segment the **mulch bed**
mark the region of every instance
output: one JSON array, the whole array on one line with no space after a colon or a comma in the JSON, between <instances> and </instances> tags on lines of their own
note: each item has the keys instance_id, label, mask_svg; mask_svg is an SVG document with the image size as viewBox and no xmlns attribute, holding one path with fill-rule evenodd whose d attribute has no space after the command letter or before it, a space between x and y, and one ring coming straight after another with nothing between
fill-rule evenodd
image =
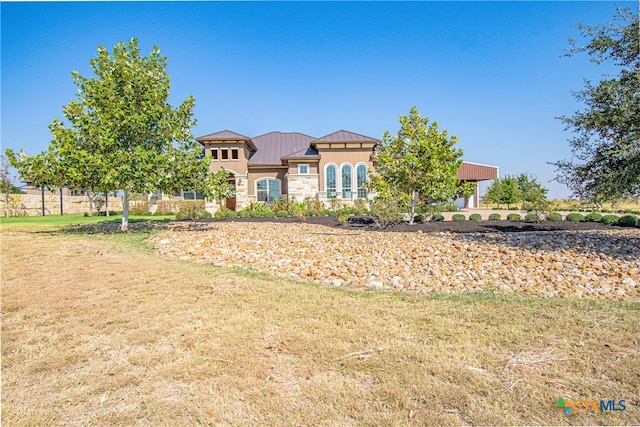
<instances>
[{"instance_id":1,"label":"mulch bed","mask_svg":"<svg viewBox=\"0 0 640 427\"><path fill-rule=\"evenodd\" d=\"M485 220L479 221L443 221L411 224L403 223L389 226L385 228L379 228L371 217L365 216L350 217L348 224L342 225L335 217L327 216L309 217L303 219L286 217L280 218L235 218L222 220L216 219L201 220L199 221L216 222L230 221L241 222L270 222L318 224L338 229L392 232L412 232L435 233L439 232L466 233L513 232L569 231L610 230L624 228L592 222L552 221L531 222L502 220L494 221Z\"/></svg>"}]
</instances>

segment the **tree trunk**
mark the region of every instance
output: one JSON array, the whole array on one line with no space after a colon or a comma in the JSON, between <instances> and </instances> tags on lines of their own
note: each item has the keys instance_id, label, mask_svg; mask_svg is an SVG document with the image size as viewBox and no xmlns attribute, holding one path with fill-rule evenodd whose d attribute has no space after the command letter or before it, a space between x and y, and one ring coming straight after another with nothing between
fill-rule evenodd
<instances>
[{"instance_id":1,"label":"tree trunk","mask_svg":"<svg viewBox=\"0 0 640 427\"><path fill-rule=\"evenodd\" d=\"M124 189L123 194L123 211L122 218L121 231L127 231L128 229L129 204L129 191Z\"/></svg>"},{"instance_id":2,"label":"tree trunk","mask_svg":"<svg viewBox=\"0 0 640 427\"><path fill-rule=\"evenodd\" d=\"M106 213L106 217L109 217L109 211L108 196L109 198L108 192L105 192L105 199Z\"/></svg>"},{"instance_id":3,"label":"tree trunk","mask_svg":"<svg viewBox=\"0 0 640 427\"><path fill-rule=\"evenodd\" d=\"M88 191L86 191L86 194L89 200L89 207L90 213L89 211L90 216L93 216L93 199L90 195L90 192Z\"/></svg>"},{"instance_id":4,"label":"tree trunk","mask_svg":"<svg viewBox=\"0 0 640 427\"><path fill-rule=\"evenodd\" d=\"M415 209L417 202L418 192L414 191L413 193L413 197L411 201L411 209L410 213L409 224L413 224L414 223Z\"/></svg>"}]
</instances>

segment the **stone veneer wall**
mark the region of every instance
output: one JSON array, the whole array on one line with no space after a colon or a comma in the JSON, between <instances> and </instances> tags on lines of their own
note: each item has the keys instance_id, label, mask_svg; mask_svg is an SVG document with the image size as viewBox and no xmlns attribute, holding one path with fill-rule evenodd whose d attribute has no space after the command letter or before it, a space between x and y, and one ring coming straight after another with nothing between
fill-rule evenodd
<instances>
[{"instance_id":1,"label":"stone veneer wall","mask_svg":"<svg viewBox=\"0 0 640 427\"><path fill-rule=\"evenodd\" d=\"M307 197L316 198L319 190L319 179L317 174L307 174L303 175L297 174L288 174L288 195L290 200L294 197L297 202L301 202Z\"/></svg>"},{"instance_id":2,"label":"stone veneer wall","mask_svg":"<svg viewBox=\"0 0 640 427\"><path fill-rule=\"evenodd\" d=\"M246 208L249 204L248 186L249 182L248 178L248 174L243 175L236 175L236 211Z\"/></svg>"},{"instance_id":3,"label":"stone veneer wall","mask_svg":"<svg viewBox=\"0 0 640 427\"><path fill-rule=\"evenodd\" d=\"M16 194L12 194L9 198L8 209L9 207L9 216L37 216L42 215L42 195ZM89 199L85 196L63 196L63 213L66 214L90 212L89 205ZM45 195L45 215L60 215L60 195ZM109 197L109 211L122 211L122 200L117 197ZM4 197L0 197L0 215L5 217L5 211L6 203ZM103 211L107 208L103 205L101 210ZM94 204L94 211L96 210Z\"/></svg>"}]
</instances>

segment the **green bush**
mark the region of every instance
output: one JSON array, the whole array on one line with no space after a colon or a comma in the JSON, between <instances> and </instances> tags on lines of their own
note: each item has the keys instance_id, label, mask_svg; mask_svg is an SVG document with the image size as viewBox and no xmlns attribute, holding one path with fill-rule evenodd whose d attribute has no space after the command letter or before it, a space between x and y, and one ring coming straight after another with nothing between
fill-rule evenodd
<instances>
[{"instance_id":1,"label":"green bush","mask_svg":"<svg viewBox=\"0 0 640 427\"><path fill-rule=\"evenodd\" d=\"M496 213L492 213L494 214L490 214L488 219L492 221L499 220L501 220L502 219L500 214Z\"/></svg>"},{"instance_id":2,"label":"green bush","mask_svg":"<svg viewBox=\"0 0 640 427\"><path fill-rule=\"evenodd\" d=\"M512 213L507 215L507 220L513 221L517 221L521 220L521 215L516 213Z\"/></svg>"},{"instance_id":3,"label":"green bush","mask_svg":"<svg viewBox=\"0 0 640 427\"><path fill-rule=\"evenodd\" d=\"M466 220L466 218L464 214L455 214L452 216L452 220L455 221L462 221Z\"/></svg>"},{"instance_id":4,"label":"green bush","mask_svg":"<svg viewBox=\"0 0 640 427\"><path fill-rule=\"evenodd\" d=\"M306 216L310 217L313 216L317 216L318 214L318 212L314 210L308 209L306 212Z\"/></svg>"},{"instance_id":5,"label":"green bush","mask_svg":"<svg viewBox=\"0 0 640 427\"><path fill-rule=\"evenodd\" d=\"M478 221L482 220L482 218L480 214L476 213L470 215L469 220Z\"/></svg>"},{"instance_id":6,"label":"green bush","mask_svg":"<svg viewBox=\"0 0 640 427\"><path fill-rule=\"evenodd\" d=\"M284 210L280 210L276 212L276 216L279 217L286 217L288 215L288 211Z\"/></svg>"},{"instance_id":7,"label":"green bush","mask_svg":"<svg viewBox=\"0 0 640 427\"><path fill-rule=\"evenodd\" d=\"M638 225L638 219L636 216L632 215L626 215L621 217L620 217L617 223L617 225L622 226L628 226L633 227Z\"/></svg>"},{"instance_id":8,"label":"green bush","mask_svg":"<svg viewBox=\"0 0 640 427\"><path fill-rule=\"evenodd\" d=\"M235 211L230 210L227 214L227 218L236 218L238 217L238 213Z\"/></svg>"},{"instance_id":9,"label":"green bush","mask_svg":"<svg viewBox=\"0 0 640 427\"><path fill-rule=\"evenodd\" d=\"M212 218L212 217L211 213L205 210L204 210L200 212L199 217L200 218ZM233 212L234 214L236 213L234 212Z\"/></svg>"},{"instance_id":10,"label":"green bush","mask_svg":"<svg viewBox=\"0 0 640 427\"><path fill-rule=\"evenodd\" d=\"M144 202L136 202L129 205L129 213L131 216L144 215L149 215L149 208L148 203ZM98 217L100 213L98 212Z\"/></svg>"},{"instance_id":11,"label":"green bush","mask_svg":"<svg viewBox=\"0 0 640 427\"><path fill-rule=\"evenodd\" d=\"M525 221L531 222L535 222L539 221L539 215L535 213L530 213L525 216Z\"/></svg>"},{"instance_id":12,"label":"green bush","mask_svg":"<svg viewBox=\"0 0 640 427\"><path fill-rule=\"evenodd\" d=\"M238 217L243 218L248 218L252 215L251 214L248 210L243 210L238 212Z\"/></svg>"},{"instance_id":13,"label":"green bush","mask_svg":"<svg viewBox=\"0 0 640 427\"><path fill-rule=\"evenodd\" d=\"M602 215L598 213L591 213L587 215L586 215L584 219L584 221L591 222L601 222L602 218Z\"/></svg>"},{"instance_id":14,"label":"green bush","mask_svg":"<svg viewBox=\"0 0 640 427\"><path fill-rule=\"evenodd\" d=\"M604 213L610 213L613 211L610 209L603 208L602 210L601 208L601 212Z\"/></svg>"},{"instance_id":15,"label":"green bush","mask_svg":"<svg viewBox=\"0 0 640 427\"><path fill-rule=\"evenodd\" d=\"M434 214L431 219L431 221L436 221L436 222L440 221L444 221L444 216L441 214Z\"/></svg>"},{"instance_id":16,"label":"green bush","mask_svg":"<svg viewBox=\"0 0 640 427\"><path fill-rule=\"evenodd\" d=\"M263 213L265 214L262 216L269 218L273 218L275 217L275 213L273 211L269 210Z\"/></svg>"},{"instance_id":17,"label":"green bush","mask_svg":"<svg viewBox=\"0 0 640 427\"><path fill-rule=\"evenodd\" d=\"M214 213L213 217L217 219L224 219L228 218L228 212L230 211L225 208L220 209ZM185 213L181 212L180 212L176 215L176 219L183 219L187 217Z\"/></svg>"},{"instance_id":18,"label":"green bush","mask_svg":"<svg viewBox=\"0 0 640 427\"><path fill-rule=\"evenodd\" d=\"M561 214L557 212L552 212L547 216L547 220L550 221L562 221L563 219L562 214Z\"/></svg>"},{"instance_id":19,"label":"green bush","mask_svg":"<svg viewBox=\"0 0 640 427\"><path fill-rule=\"evenodd\" d=\"M619 219L620 218L616 215L605 215L602 219L601 223L609 225L614 225L618 223Z\"/></svg>"},{"instance_id":20,"label":"green bush","mask_svg":"<svg viewBox=\"0 0 640 427\"><path fill-rule=\"evenodd\" d=\"M566 216L566 220L569 221L575 222L579 222L584 220L584 215L580 214L582 213L572 212Z\"/></svg>"},{"instance_id":21,"label":"green bush","mask_svg":"<svg viewBox=\"0 0 640 427\"><path fill-rule=\"evenodd\" d=\"M424 221L424 216L421 214L416 214L414 217L414 222L419 223L423 223Z\"/></svg>"}]
</instances>

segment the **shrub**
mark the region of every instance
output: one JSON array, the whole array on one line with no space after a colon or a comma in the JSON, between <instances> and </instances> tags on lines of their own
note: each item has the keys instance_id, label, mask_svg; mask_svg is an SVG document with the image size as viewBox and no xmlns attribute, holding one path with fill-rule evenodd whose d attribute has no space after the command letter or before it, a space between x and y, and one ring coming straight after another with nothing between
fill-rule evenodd
<instances>
[{"instance_id":1,"label":"shrub","mask_svg":"<svg viewBox=\"0 0 640 427\"><path fill-rule=\"evenodd\" d=\"M452 216L452 220L455 221L462 221L466 220L466 218L464 214L455 214Z\"/></svg>"},{"instance_id":2,"label":"shrub","mask_svg":"<svg viewBox=\"0 0 640 427\"><path fill-rule=\"evenodd\" d=\"M227 212L227 218L236 218L238 217L238 213L235 211L231 211L231 210ZM204 212L206 212L205 210Z\"/></svg>"},{"instance_id":3,"label":"shrub","mask_svg":"<svg viewBox=\"0 0 640 427\"><path fill-rule=\"evenodd\" d=\"M204 210L200 212L199 217L202 218L210 218L212 217L211 213L205 210ZM236 213L234 212L233 212L234 214Z\"/></svg>"},{"instance_id":4,"label":"shrub","mask_svg":"<svg viewBox=\"0 0 640 427\"><path fill-rule=\"evenodd\" d=\"M337 218L341 225L346 225L350 216L350 210L345 208L345 209L340 210L337 214Z\"/></svg>"},{"instance_id":5,"label":"shrub","mask_svg":"<svg viewBox=\"0 0 640 427\"><path fill-rule=\"evenodd\" d=\"M507 215L507 220L513 221L517 221L521 220L521 215L516 213L512 213Z\"/></svg>"},{"instance_id":6,"label":"shrub","mask_svg":"<svg viewBox=\"0 0 640 427\"><path fill-rule=\"evenodd\" d=\"M392 205L390 206L385 206L378 208L372 213L374 216L374 221L377 227L381 228L385 228L389 225L402 223L404 216L401 210L396 206Z\"/></svg>"},{"instance_id":7,"label":"shrub","mask_svg":"<svg viewBox=\"0 0 640 427\"><path fill-rule=\"evenodd\" d=\"M238 217L243 218L247 218L251 216L251 213L247 210L243 210L238 212Z\"/></svg>"},{"instance_id":8,"label":"shrub","mask_svg":"<svg viewBox=\"0 0 640 427\"><path fill-rule=\"evenodd\" d=\"M530 213L525 216L525 221L534 222L535 222L539 221L539 215L535 213Z\"/></svg>"},{"instance_id":9,"label":"shrub","mask_svg":"<svg viewBox=\"0 0 640 427\"><path fill-rule=\"evenodd\" d=\"M584 220L584 215L580 214L582 213L572 212L566 216L566 220L569 221L575 222L579 222Z\"/></svg>"},{"instance_id":10,"label":"shrub","mask_svg":"<svg viewBox=\"0 0 640 427\"><path fill-rule=\"evenodd\" d=\"M358 198L354 200L354 204L353 209L354 213L358 215L361 215L367 212L368 202L368 200L363 198Z\"/></svg>"},{"instance_id":11,"label":"shrub","mask_svg":"<svg viewBox=\"0 0 640 427\"><path fill-rule=\"evenodd\" d=\"M584 221L591 222L601 222L602 218L602 215L598 213L591 213L587 215L586 215L584 219Z\"/></svg>"},{"instance_id":12,"label":"shrub","mask_svg":"<svg viewBox=\"0 0 640 427\"><path fill-rule=\"evenodd\" d=\"M288 211L284 210L280 210L276 212L276 216L279 217L286 217L288 215Z\"/></svg>"},{"instance_id":13,"label":"shrub","mask_svg":"<svg viewBox=\"0 0 640 427\"><path fill-rule=\"evenodd\" d=\"M321 213L322 213L323 216L330 216L332 212L330 209L323 209Z\"/></svg>"},{"instance_id":14,"label":"shrub","mask_svg":"<svg viewBox=\"0 0 640 427\"><path fill-rule=\"evenodd\" d=\"M424 221L424 216L421 214L416 214L414 217L414 222L419 223L423 223Z\"/></svg>"},{"instance_id":15,"label":"shrub","mask_svg":"<svg viewBox=\"0 0 640 427\"><path fill-rule=\"evenodd\" d=\"M308 209L306 212L306 216L310 217L313 216L317 216L318 214L318 212L314 210Z\"/></svg>"},{"instance_id":16,"label":"shrub","mask_svg":"<svg viewBox=\"0 0 640 427\"><path fill-rule=\"evenodd\" d=\"M149 215L149 207L147 202L135 202L130 204L129 209L129 214L133 216L140 215ZM98 211L98 215L99 217L99 213Z\"/></svg>"},{"instance_id":17,"label":"shrub","mask_svg":"<svg viewBox=\"0 0 640 427\"><path fill-rule=\"evenodd\" d=\"M616 215L606 215L603 217L601 222L608 225L614 225L618 223L619 219L620 218Z\"/></svg>"},{"instance_id":18,"label":"shrub","mask_svg":"<svg viewBox=\"0 0 640 427\"><path fill-rule=\"evenodd\" d=\"M482 218L480 214L476 213L470 215L469 220L478 221L482 220Z\"/></svg>"},{"instance_id":19,"label":"shrub","mask_svg":"<svg viewBox=\"0 0 640 427\"><path fill-rule=\"evenodd\" d=\"M638 219L636 216L632 215L626 215L621 217L620 217L617 223L617 225L622 226L628 226L633 227L638 225Z\"/></svg>"},{"instance_id":20,"label":"shrub","mask_svg":"<svg viewBox=\"0 0 640 427\"><path fill-rule=\"evenodd\" d=\"M228 213L231 212L227 209L223 207L214 213L213 217L217 219L224 219L228 218ZM176 217L176 219L182 219L186 218L186 214L182 213L184 212L179 212Z\"/></svg>"},{"instance_id":21,"label":"shrub","mask_svg":"<svg viewBox=\"0 0 640 427\"><path fill-rule=\"evenodd\" d=\"M263 216L269 218L273 218L275 217L275 213L273 211L269 210L265 212L264 212Z\"/></svg>"},{"instance_id":22,"label":"shrub","mask_svg":"<svg viewBox=\"0 0 640 427\"><path fill-rule=\"evenodd\" d=\"M562 221L563 219L562 214L561 214L557 212L552 212L547 216L547 220L550 221Z\"/></svg>"},{"instance_id":23,"label":"shrub","mask_svg":"<svg viewBox=\"0 0 640 427\"><path fill-rule=\"evenodd\" d=\"M431 221L444 221L444 216L441 214L436 214L432 215Z\"/></svg>"},{"instance_id":24,"label":"shrub","mask_svg":"<svg viewBox=\"0 0 640 427\"><path fill-rule=\"evenodd\" d=\"M492 221L499 220L501 220L501 215L497 213L492 213L494 214L490 214L488 219Z\"/></svg>"}]
</instances>

